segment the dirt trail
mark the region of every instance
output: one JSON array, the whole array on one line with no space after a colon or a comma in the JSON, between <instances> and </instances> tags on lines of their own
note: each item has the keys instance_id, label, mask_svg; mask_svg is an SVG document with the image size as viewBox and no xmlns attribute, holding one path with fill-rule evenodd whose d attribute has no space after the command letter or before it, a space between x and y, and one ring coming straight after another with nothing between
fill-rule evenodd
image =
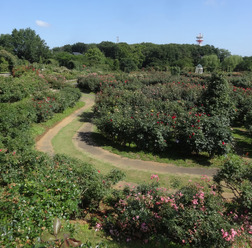
<instances>
[{"instance_id":1,"label":"dirt trail","mask_svg":"<svg viewBox=\"0 0 252 248\"><path fill-rule=\"evenodd\" d=\"M192 176L196 176L203 175L212 176L216 173L217 169L197 168L191 168L179 167L172 164L159 163L151 161L144 161L136 159L131 159L119 156L103 149L95 145L90 138L93 128L93 124L87 120L82 126L76 133L73 138L73 142L78 150L84 151L90 154L95 158L114 165L114 166L127 169L135 169L139 171L143 170L150 171L165 173L178 174L187 174ZM36 149L47 153L51 155L55 154L51 143L52 138L60 131L60 129L66 126L78 116L80 116L84 111L88 111L94 104L94 98L87 97L83 96L82 100L86 103L84 107L78 110L63 120L50 130L43 136L40 139L36 144Z\"/></svg>"},{"instance_id":2,"label":"dirt trail","mask_svg":"<svg viewBox=\"0 0 252 248\"><path fill-rule=\"evenodd\" d=\"M54 153L53 147L51 142L54 136L56 136L59 131L73 121L76 117L80 116L83 112L91 108L94 103L94 100L90 98L84 97L83 98L82 96L81 101L85 102L85 106L77 110L73 113L64 119L56 125L50 129L41 137L39 139L36 143L36 149L40 151L48 153L49 155L53 155Z\"/></svg>"}]
</instances>

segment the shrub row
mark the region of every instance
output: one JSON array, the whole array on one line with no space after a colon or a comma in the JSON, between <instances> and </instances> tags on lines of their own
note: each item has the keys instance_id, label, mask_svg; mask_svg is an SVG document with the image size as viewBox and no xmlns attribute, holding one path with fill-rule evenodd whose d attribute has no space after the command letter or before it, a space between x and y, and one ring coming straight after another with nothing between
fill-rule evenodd
<instances>
[{"instance_id":1,"label":"shrub row","mask_svg":"<svg viewBox=\"0 0 252 248\"><path fill-rule=\"evenodd\" d=\"M163 151L173 145L177 146L184 150L197 153L202 152L207 152L211 155L218 154L224 154L231 150L232 138L230 124L235 116L235 106L230 96L231 90L228 83L222 75L213 75L206 85L180 81L163 84L144 86L134 92L127 87L125 82L118 82L117 85L108 84L101 87L101 91L97 94L96 103L94 109L96 116L95 122L97 126L105 136L112 140L121 144L133 143L141 149L153 151Z\"/></svg>"}]
</instances>

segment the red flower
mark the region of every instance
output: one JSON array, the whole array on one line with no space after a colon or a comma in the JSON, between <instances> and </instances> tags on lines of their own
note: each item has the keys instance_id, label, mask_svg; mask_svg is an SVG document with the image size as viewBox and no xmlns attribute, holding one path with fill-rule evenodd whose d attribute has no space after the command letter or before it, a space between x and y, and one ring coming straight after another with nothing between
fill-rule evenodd
<instances>
[{"instance_id":1,"label":"red flower","mask_svg":"<svg viewBox=\"0 0 252 248\"><path fill-rule=\"evenodd\" d=\"M100 170L98 170L98 173L100 173Z\"/></svg>"},{"instance_id":2,"label":"red flower","mask_svg":"<svg viewBox=\"0 0 252 248\"><path fill-rule=\"evenodd\" d=\"M177 117L174 115L173 114L172 119L175 119Z\"/></svg>"},{"instance_id":3,"label":"red flower","mask_svg":"<svg viewBox=\"0 0 252 248\"><path fill-rule=\"evenodd\" d=\"M225 142L223 140L222 145L225 145Z\"/></svg>"},{"instance_id":4,"label":"red flower","mask_svg":"<svg viewBox=\"0 0 252 248\"><path fill-rule=\"evenodd\" d=\"M195 133L192 133L192 135L195 135Z\"/></svg>"}]
</instances>

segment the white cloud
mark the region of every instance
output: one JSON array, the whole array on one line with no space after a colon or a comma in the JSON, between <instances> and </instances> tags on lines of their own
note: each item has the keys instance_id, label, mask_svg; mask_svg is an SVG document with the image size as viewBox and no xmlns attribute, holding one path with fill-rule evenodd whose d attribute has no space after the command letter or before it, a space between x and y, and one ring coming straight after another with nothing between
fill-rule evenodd
<instances>
[{"instance_id":1,"label":"white cloud","mask_svg":"<svg viewBox=\"0 0 252 248\"><path fill-rule=\"evenodd\" d=\"M48 27L51 25L48 23L40 20L36 20L36 24L41 27Z\"/></svg>"}]
</instances>

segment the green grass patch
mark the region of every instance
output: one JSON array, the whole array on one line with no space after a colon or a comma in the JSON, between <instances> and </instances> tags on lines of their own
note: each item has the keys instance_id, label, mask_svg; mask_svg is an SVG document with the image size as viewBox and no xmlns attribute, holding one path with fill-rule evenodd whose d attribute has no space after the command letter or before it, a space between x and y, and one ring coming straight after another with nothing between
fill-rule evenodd
<instances>
[{"instance_id":1,"label":"green grass patch","mask_svg":"<svg viewBox=\"0 0 252 248\"><path fill-rule=\"evenodd\" d=\"M66 109L61 113L56 113L53 117L53 118L45 122L41 123L36 123L32 124L31 131L31 133L35 140L37 136L39 136L46 132L49 128L51 128L58 123L71 114L85 105L85 103L83 102L77 102L75 106L70 108L70 107Z\"/></svg>"},{"instance_id":2,"label":"green grass patch","mask_svg":"<svg viewBox=\"0 0 252 248\"><path fill-rule=\"evenodd\" d=\"M243 128L239 128L235 127L234 129L233 127L233 135L235 142L235 149L236 151L239 155L247 157L251 159L252 157L252 138L249 134L247 130Z\"/></svg>"},{"instance_id":3,"label":"green grass patch","mask_svg":"<svg viewBox=\"0 0 252 248\"><path fill-rule=\"evenodd\" d=\"M140 241L133 241L128 243L126 242L118 242L114 240L110 237L106 235L103 231L95 231L95 228L91 228L89 224L87 224L81 220L80 221L76 220L74 221L70 221L71 225L70 230L71 228L71 233L66 226L66 224L63 220L63 225L66 230L61 232L58 236L58 238L63 240L63 234L69 234L70 238L73 238L79 241L81 241L85 248L87 243L88 247L98 247L119 248L154 248L152 247L158 248L161 246L155 242L151 242L146 244L142 244L144 243ZM47 230L42 234L41 238L44 242L45 241L56 238ZM166 244L166 246L164 247L170 248L174 248L187 247L189 246L182 246L177 244L169 243L171 244Z\"/></svg>"},{"instance_id":4,"label":"green grass patch","mask_svg":"<svg viewBox=\"0 0 252 248\"><path fill-rule=\"evenodd\" d=\"M83 124L83 117L79 117L81 118L77 118L69 124L60 130L58 134L52 139L52 143L55 153L65 154L79 159L83 161L91 164L100 171L105 174L115 167L115 166L100 160L96 159L95 157L76 148L72 141L72 138L78 130ZM161 186L166 187L170 189L175 189L183 186L187 184L189 180L196 181L200 180L200 176L181 175L164 173L159 173L160 182ZM118 166L126 175L125 181L129 183L138 184L148 182L150 182L150 178L152 174L156 174L154 167L152 171L141 171L134 168L125 168ZM89 112L87 111L85 115L87 116Z\"/></svg>"}]
</instances>

